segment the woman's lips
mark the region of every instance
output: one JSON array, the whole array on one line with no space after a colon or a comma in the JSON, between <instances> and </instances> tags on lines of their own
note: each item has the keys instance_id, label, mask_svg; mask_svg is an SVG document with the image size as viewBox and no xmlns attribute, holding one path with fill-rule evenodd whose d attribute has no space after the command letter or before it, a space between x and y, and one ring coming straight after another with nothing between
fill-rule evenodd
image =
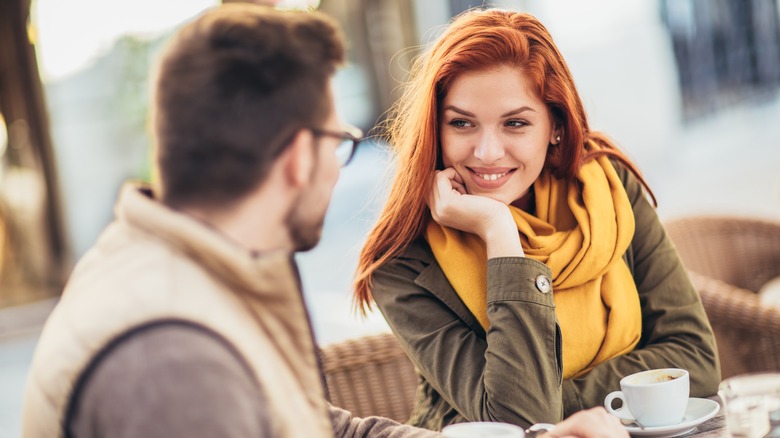
<instances>
[{"instance_id":1,"label":"woman's lips","mask_svg":"<svg viewBox=\"0 0 780 438\"><path fill-rule=\"evenodd\" d=\"M470 176L473 182L479 187L483 189L496 189L506 183L511 175L516 169L512 168L473 168L467 167Z\"/></svg>"}]
</instances>

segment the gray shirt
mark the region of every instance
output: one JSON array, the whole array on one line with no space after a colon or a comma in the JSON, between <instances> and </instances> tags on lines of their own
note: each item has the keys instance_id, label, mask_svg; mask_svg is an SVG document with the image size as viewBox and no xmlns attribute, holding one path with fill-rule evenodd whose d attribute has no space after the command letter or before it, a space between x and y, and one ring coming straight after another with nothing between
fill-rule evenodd
<instances>
[{"instance_id":1,"label":"gray shirt","mask_svg":"<svg viewBox=\"0 0 780 438\"><path fill-rule=\"evenodd\" d=\"M153 325L127 334L112 344L95 359L78 383L66 419L67 436L76 438L197 437L276 437L280 436L268 407L267 397L241 356L219 335L197 326L173 322ZM384 418L372 417L363 419L352 418L349 412L335 407L329 407L335 437L417 438L441 436L435 433L402 425Z\"/></svg>"}]
</instances>

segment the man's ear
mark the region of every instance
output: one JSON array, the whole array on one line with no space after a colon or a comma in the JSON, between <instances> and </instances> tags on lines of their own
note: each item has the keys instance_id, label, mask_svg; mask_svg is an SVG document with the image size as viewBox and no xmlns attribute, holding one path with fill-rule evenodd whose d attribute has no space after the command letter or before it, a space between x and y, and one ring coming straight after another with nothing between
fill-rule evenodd
<instances>
[{"instance_id":1,"label":"man's ear","mask_svg":"<svg viewBox=\"0 0 780 438\"><path fill-rule=\"evenodd\" d=\"M313 142L313 136L310 130L303 129L298 131L284 153L283 158L285 175L288 182L295 187L301 187L307 185L311 179L313 168L315 162Z\"/></svg>"}]
</instances>

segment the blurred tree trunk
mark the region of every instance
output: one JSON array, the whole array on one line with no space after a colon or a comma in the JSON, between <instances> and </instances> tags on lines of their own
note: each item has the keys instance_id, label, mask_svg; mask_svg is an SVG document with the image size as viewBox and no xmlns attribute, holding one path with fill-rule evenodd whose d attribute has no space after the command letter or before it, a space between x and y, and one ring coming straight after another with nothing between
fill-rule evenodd
<instances>
[{"instance_id":1,"label":"blurred tree trunk","mask_svg":"<svg viewBox=\"0 0 780 438\"><path fill-rule=\"evenodd\" d=\"M35 32L28 32L30 0L0 0L0 111L7 127L7 147L1 148L0 161L0 224L4 235L2 239L0 274L0 307L27 301L50 294L62 285L68 257L60 210L56 168L50 136L48 120L33 42Z\"/></svg>"},{"instance_id":2,"label":"blurred tree trunk","mask_svg":"<svg viewBox=\"0 0 780 438\"><path fill-rule=\"evenodd\" d=\"M399 86L407 80L412 58L417 55L417 38L412 5L412 0L322 0L319 10L335 18L343 26L348 42L348 62L359 64L367 71L372 92L370 96L374 110L371 120L376 120L385 114L398 97Z\"/></svg>"}]
</instances>

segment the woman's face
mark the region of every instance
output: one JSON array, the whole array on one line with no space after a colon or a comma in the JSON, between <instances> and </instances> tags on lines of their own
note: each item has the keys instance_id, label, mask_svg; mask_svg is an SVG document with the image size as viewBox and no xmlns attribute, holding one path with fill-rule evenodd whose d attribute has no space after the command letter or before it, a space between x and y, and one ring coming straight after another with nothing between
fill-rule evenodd
<instances>
[{"instance_id":1,"label":"woman's face","mask_svg":"<svg viewBox=\"0 0 780 438\"><path fill-rule=\"evenodd\" d=\"M547 106L532 93L519 69L507 66L463 73L454 80L444 100L439 118L440 137L444 167L453 167L463 180L469 194L485 196L509 204L525 195L542 171L549 143L556 143L556 133Z\"/></svg>"}]
</instances>

